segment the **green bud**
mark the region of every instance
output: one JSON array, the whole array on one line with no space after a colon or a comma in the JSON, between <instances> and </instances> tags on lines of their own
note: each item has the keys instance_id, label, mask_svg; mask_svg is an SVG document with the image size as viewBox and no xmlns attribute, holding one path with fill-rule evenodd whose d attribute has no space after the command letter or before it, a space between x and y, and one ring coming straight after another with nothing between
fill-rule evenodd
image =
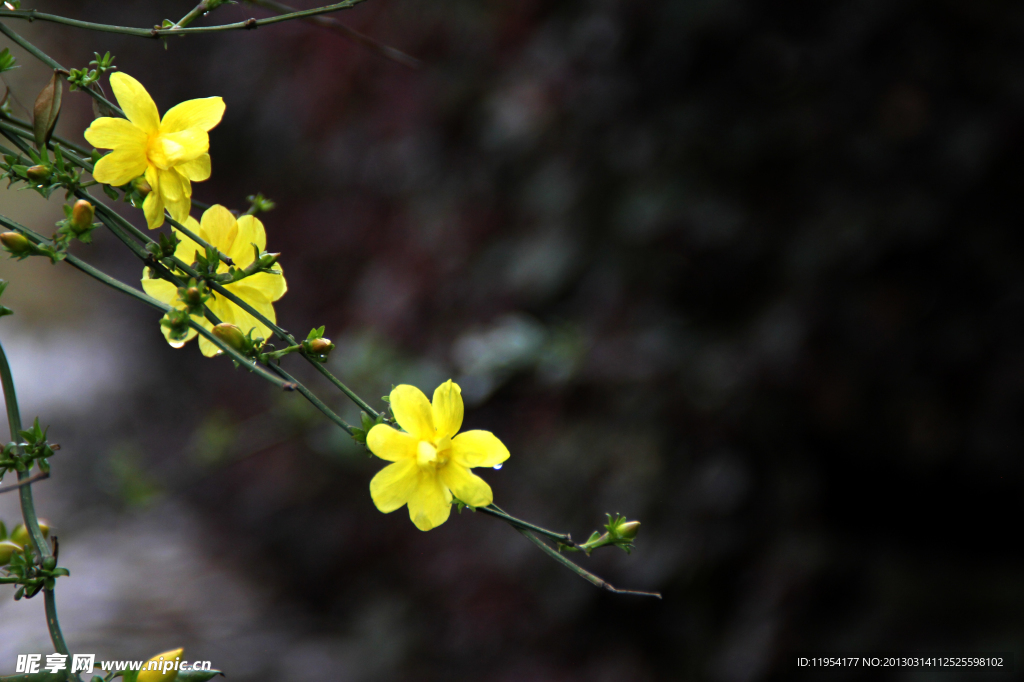
<instances>
[{"instance_id":1,"label":"green bud","mask_svg":"<svg viewBox=\"0 0 1024 682\"><path fill-rule=\"evenodd\" d=\"M190 328L188 311L175 309L168 312L161 318L160 325L168 330L168 335L170 339L176 342L184 342L188 335Z\"/></svg>"},{"instance_id":2,"label":"green bud","mask_svg":"<svg viewBox=\"0 0 1024 682\"><path fill-rule=\"evenodd\" d=\"M213 335L230 347L240 352L246 351L246 340L240 328L233 324L223 322L214 326L212 330Z\"/></svg>"},{"instance_id":3,"label":"green bud","mask_svg":"<svg viewBox=\"0 0 1024 682\"><path fill-rule=\"evenodd\" d=\"M317 338L308 342L308 348L313 354L320 355L325 355L331 352L335 348L335 344L330 341L330 339L324 338Z\"/></svg>"},{"instance_id":4,"label":"green bud","mask_svg":"<svg viewBox=\"0 0 1024 682\"><path fill-rule=\"evenodd\" d=\"M629 521L618 525L616 530L619 537L624 539L631 540L637 536L640 524L640 521Z\"/></svg>"},{"instance_id":5,"label":"green bud","mask_svg":"<svg viewBox=\"0 0 1024 682\"><path fill-rule=\"evenodd\" d=\"M199 306L202 302L202 294L198 288L194 286L186 287L184 298L184 301L191 307Z\"/></svg>"},{"instance_id":6,"label":"green bud","mask_svg":"<svg viewBox=\"0 0 1024 682\"><path fill-rule=\"evenodd\" d=\"M80 234L88 230L92 227L95 211L93 206L88 200L80 199L74 205L69 225L76 234Z\"/></svg>"},{"instance_id":7,"label":"green bud","mask_svg":"<svg viewBox=\"0 0 1024 682\"><path fill-rule=\"evenodd\" d=\"M258 265L262 268L270 268L276 263L281 253L265 253L259 257Z\"/></svg>"},{"instance_id":8,"label":"green bud","mask_svg":"<svg viewBox=\"0 0 1024 682\"><path fill-rule=\"evenodd\" d=\"M33 244L24 236L16 232L5 232L0 234L0 242L12 255L19 256L33 252Z\"/></svg>"},{"instance_id":9,"label":"green bud","mask_svg":"<svg viewBox=\"0 0 1024 682\"><path fill-rule=\"evenodd\" d=\"M35 165L30 167L26 170L26 174L29 179L38 184L42 184L50 178L52 172L50 168L44 165Z\"/></svg>"},{"instance_id":10,"label":"green bud","mask_svg":"<svg viewBox=\"0 0 1024 682\"><path fill-rule=\"evenodd\" d=\"M52 571L56 566L56 559L52 556L48 556L43 560L42 565L45 570Z\"/></svg>"},{"instance_id":11,"label":"green bud","mask_svg":"<svg viewBox=\"0 0 1024 682\"><path fill-rule=\"evenodd\" d=\"M23 546L11 540L0 541L0 566L5 565L10 562L10 560L14 553L23 551Z\"/></svg>"},{"instance_id":12,"label":"green bud","mask_svg":"<svg viewBox=\"0 0 1024 682\"><path fill-rule=\"evenodd\" d=\"M147 196L153 189L143 175L132 181L132 186L136 192L143 196Z\"/></svg>"}]
</instances>

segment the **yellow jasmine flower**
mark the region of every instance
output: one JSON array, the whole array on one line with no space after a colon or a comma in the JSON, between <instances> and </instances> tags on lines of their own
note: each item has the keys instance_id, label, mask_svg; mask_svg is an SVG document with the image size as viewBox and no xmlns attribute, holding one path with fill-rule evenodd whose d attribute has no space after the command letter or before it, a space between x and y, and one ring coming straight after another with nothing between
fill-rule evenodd
<instances>
[{"instance_id":1,"label":"yellow jasmine flower","mask_svg":"<svg viewBox=\"0 0 1024 682\"><path fill-rule=\"evenodd\" d=\"M410 385L399 385L390 393L390 407L403 432L384 424L374 426L367 435L367 447L379 458L393 462L378 473L370 483L371 496L379 511L390 513L408 504L410 518L419 529L426 531L441 525L448 519L453 495L471 507L483 507L492 504L493 494L488 484L468 470L475 467L494 467L509 458L509 452L502 442L490 432L477 430L457 434L463 422L464 408L460 387L450 380L436 388L432 404L419 389Z\"/></svg>"},{"instance_id":2,"label":"yellow jasmine flower","mask_svg":"<svg viewBox=\"0 0 1024 682\"><path fill-rule=\"evenodd\" d=\"M143 209L150 228L155 229L163 224L165 207L176 221L185 222L191 206L191 182L207 180L211 172L208 132L220 122L226 107L221 96L186 101L170 109L161 119L156 105L146 90L138 81L124 73L116 72L110 76L111 88L127 119L104 117L96 119L84 133L85 139L95 147L114 149L96 163L93 174L96 181L115 186L121 186L144 174L152 190L144 201Z\"/></svg>"},{"instance_id":3,"label":"yellow jasmine flower","mask_svg":"<svg viewBox=\"0 0 1024 682\"><path fill-rule=\"evenodd\" d=\"M222 205L213 205L203 214L200 222L189 216L184 224L202 239L230 257L238 269L243 269L255 260L254 243L260 252L265 251L266 237L263 222L248 214L237 219ZM284 275L259 272L233 283L224 284L225 288L249 304L269 320L276 323L276 315L272 304L288 291ZM269 339L272 331L247 312L225 298L211 291L212 296L205 305L222 321L234 324L244 333L257 329L254 335ZM143 272L142 286L147 295L183 310L187 305L179 299L177 287L173 283L155 277L146 267ZM180 241L175 252L176 257L189 264L195 262L197 250L200 254L206 253L199 245L178 231L173 230ZM205 337L199 337L199 348L206 357L213 357L222 351ZM198 333L193 328L185 339L177 341L170 338L168 329L161 327L169 345L180 348ZM194 314L194 319L207 329L212 329L212 322ZM228 272L228 266L221 261L217 273ZM273 269L281 271L280 265L275 263Z\"/></svg>"}]
</instances>

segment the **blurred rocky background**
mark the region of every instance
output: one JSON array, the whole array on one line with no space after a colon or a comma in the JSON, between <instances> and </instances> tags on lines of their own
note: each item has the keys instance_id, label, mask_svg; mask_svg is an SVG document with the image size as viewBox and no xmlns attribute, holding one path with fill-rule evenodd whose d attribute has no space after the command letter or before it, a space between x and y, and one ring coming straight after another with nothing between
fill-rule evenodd
<instances>
[{"instance_id":1,"label":"blurred rocky background","mask_svg":"<svg viewBox=\"0 0 1024 682\"><path fill-rule=\"evenodd\" d=\"M291 288L278 305L279 321L296 333L324 323L338 345L330 367L368 398L404 381L428 390L451 376L465 388L468 427L494 430L514 453L503 470L485 472L500 505L521 516L583 538L614 511L644 522L634 556L604 549L584 564L620 586L661 591L664 601L608 595L560 568L503 523L466 512L424 535L400 512L384 517L369 501L367 482L381 466L302 401L218 361L165 345L154 313L60 265L0 261L14 315L0 323L29 419L38 413L62 448L51 480L36 486L40 509L56 526L70 575L57 594L72 651L139 659L176 646L229 672L231 680L745 681L794 679L797 654L1019 651L1024 629L1024 565L1015 532L1022 517L1024 370L1024 245L1020 223L1024 168L1024 6L1010 2L614 0L438 2L371 0L336 18L423 61L420 70L405 67L324 28L298 23L166 42L9 21L69 68L107 50L150 90L162 110L184 99L222 94L228 113L211 137L214 176L194 189L196 198L244 210L245 196L261 190L279 205L263 218ZM75 18L139 27L185 15L192 2L25 2ZM15 654L48 648L40 600L15 603L0 589L0 667L13 669ZM59 199L5 191L2 210L43 232L59 217ZM128 281L142 268L107 235L77 252ZM15 47L23 68L4 76L27 107L49 75ZM89 99L69 93L58 132L77 140L92 116ZM930 679L912 671L885 675L861 670L832 671L812 679ZM319 378L288 362L352 421L359 413ZM219 23L267 13L237 4L201 21ZM16 519L16 499L0 498L0 518Z\"/></svg>"}]
</instances>

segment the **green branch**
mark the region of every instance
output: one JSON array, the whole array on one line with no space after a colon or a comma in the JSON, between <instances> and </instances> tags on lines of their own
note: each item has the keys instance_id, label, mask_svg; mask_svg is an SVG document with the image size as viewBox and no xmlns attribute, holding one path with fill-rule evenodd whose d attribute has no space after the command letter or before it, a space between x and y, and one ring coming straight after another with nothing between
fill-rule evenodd
<instances>
[{"instance_id":1,"label":"green branch","mask_svg":"<svg viewBox=\"0 0 1024 682\"><path fill-rule=\"evenodd\" d=\"M365 0L347 0L345 1L307 10L297 11L258 20L251 18L244 21L212 26L191 28L175 27L162 28L158 26L149 29L103 24L73 19L57 15L40 12L34 9L20 10L0 10L0 18L9 18L30 21L45 21L83 29L148 38L216 33L235 30L249 30L268 25L325 14L351 8Z\"/></svg>"},{"instance_id":2,"label":"green branch","mask_svg":"<svg viewBox=\"0 0 1024 682\"><path fill-rule=\"evenodd\" d=\"M27 470L18 472L19 483L24 483L19 489L23 520L38 556L43 559L53 556L50 547L42 533L34 505L31 484L25 481L31 476ZM13 378L5 351L0 343L0 377L12 440L15 444L16 451L19 457L24 454L20 444L22 427ZM44 588L44 605L48 629L55 648L61 654L69 655L69 651L63 636L56 610L54 590Z\"/></svg>"}]
</instances>

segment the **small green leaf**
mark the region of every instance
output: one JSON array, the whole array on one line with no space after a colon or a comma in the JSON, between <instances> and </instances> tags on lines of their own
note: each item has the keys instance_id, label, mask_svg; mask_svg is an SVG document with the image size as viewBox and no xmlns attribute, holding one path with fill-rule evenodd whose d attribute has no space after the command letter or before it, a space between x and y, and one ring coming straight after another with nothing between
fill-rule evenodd
<instances>
[{"instance_id":1,"label":"small green leaf","mask_svg":"<svg viewBox=\"0 0 1024 682\"><path fill-rule=\"evenodd\" d=\"M10 52L8 48L4 48L3 50L0 50L0 73L11 70L19 67L16 63L16 59Z\"/></svg>"}]
</instances>

